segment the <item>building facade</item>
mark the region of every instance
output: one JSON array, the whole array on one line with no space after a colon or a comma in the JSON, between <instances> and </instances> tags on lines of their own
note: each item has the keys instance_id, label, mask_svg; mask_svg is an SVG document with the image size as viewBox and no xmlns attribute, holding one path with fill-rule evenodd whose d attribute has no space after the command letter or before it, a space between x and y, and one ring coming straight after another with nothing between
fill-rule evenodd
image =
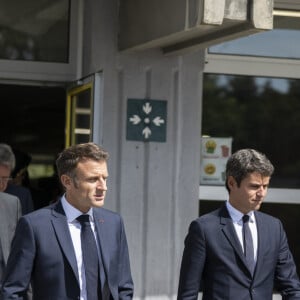
<instances>
[{"instance_id":1,"label":"building facade","mask_svg":"<svg viewBox=\"0 0 300 300\"><path fill-rule=\"evenodd\" d=\"M6 13L12 15L3 22L1 35L8 50L3 51L0 63L0 85L29 86L37 88L59 88L65 91L65 105L63 136L64 145L90 140L102 145L110 152L109 173L109 189L105 207L119 212L123 216L127 233L135 288L135 298L140 299L170 299L176 297L179 271L184 239L189 223L199 215L199 199L217 201L227 199L222 186L199 186L201 147L202 122L206 112L203 108L206 77L210 74L246 75L300 79L300 69L296 59L286 67L291 58L268 58L265 54L255 60L256 55L251 53L245 56L225 55L222 45L250 36L273 31L276 18L284 18L286 27L292 26L297 17L300 4L295 1L258 0L250 1L225 0L163 1L111 0L31 1L27 8L35 9L36 23L30 24L15 10L21 5L16 1L4 1ZM271 197L280 202L280 195L289 191L281 189L271 191ZM13 31L16 40L10 41L3 39L8 29ZM296 188L289 196L297 202L298 192ZM43 110L43 99L37 101ZM279 67L284 62L285 68Z\"/></svg>"}]
</instances>

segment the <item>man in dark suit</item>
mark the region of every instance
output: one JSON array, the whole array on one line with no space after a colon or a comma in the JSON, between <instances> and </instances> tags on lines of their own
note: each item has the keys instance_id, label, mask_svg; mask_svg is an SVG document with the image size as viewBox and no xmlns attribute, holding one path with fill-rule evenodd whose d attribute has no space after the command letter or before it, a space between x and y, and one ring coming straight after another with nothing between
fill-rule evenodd
<instances>
[{"instance_id":1,"label":"man in dark suit","mask_svg":"<svg viewBox=\"0 0 300 300\"><path fill-rule=\"evenodd\" d=\"M252 149L244 149L236 152L229 159L226 166L226 187L229 193L229 199L224 206L217 210L202 216L192 222L185 240L185 247L182 259L178 292L178 299L197 299L199 290L203 291L203 300L271 300L274 284L285 300L293 300L300 299L300 284L293 258L288 245L286 234L280 221L271 216L258 211L266 195L269 184L270 178L274 170L273 166L266 156Z\"/></svg>"},{"instance_id":2,"label":"man in dark suit","mask_svg":"<svg viewBox=\"0 0 300 300\"><path fill-rule=\"evenodd\" d=\"M29 189L25 187L9 183L8 182L7 187L4 191L4 192L15 196L19 198L21 203L22 213L22 215L32 212L34 210L33 206L33 202L31 193Z\"/></svg>"},{"instance_id":3,"label":"man in dark suit","mask_svg":"<svg viewBox=\"0 0 300 300\"><path fill-rule=\"evenodd\" d=\"M58 172L61 182L65 189L65 193L59 201L48 207L43 208L21 217L14 237L1 292L0 300L13 299L24 299L28 287L31 281L33 298L37 300L96 299L106 300L113 299L133 299L133 285L130 268L128 249L124 227L121 217L117 214L102 208L107 189L106 181L108 176L107 163L108 153L94 143L87 143L73 146L64 150L58 157L56 162ZM92 263L97 269L90 271L90 257L86 258L84 249L86 244L82 238L85 225L79 221L82 216L87 217L93 242L89 247L91 257L93 248L96 252L96 257ZM92 272L97 279L91 290L89 279ZM91 294L97 294L92 299Z\"/></svg>"},{"instance_id":4,"label":"man in dark suit","mask_svg":"<svg viewBox=\"0 0 300 300\"><path fill-rule=\"evenodd\" d=\"M19 199L17 197L1 192L0 193L0 285L1 287L2 278L6 265L10 249L11 242L13 237L18 220L21 215L21 207ZM0 177L0 185L2 180L2 177Z\"/></svg>"}]
</instances>

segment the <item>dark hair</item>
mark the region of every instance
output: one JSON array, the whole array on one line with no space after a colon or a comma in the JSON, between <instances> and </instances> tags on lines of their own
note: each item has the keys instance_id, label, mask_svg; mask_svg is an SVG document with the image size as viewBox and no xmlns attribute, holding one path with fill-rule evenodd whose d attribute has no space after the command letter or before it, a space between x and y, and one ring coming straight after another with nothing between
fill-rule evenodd
<instances>
[{"instance_id":1,"label":"dark hair","mask_svg":"<svg viewBox=\"0 0 300 300\"><path fill-rule=\"evenodd\" d=\"M74 171L76 168L78 163L88 160L101 161L107 161L109 156L108 152L101 147L94 143L90 142L88 143L84 143L71 146L65 149L59 154L57 160L56 158L56 162L57 172L59 177L64 174L68 174L71 178L75 176Z\"/></svg>"},{"instance_id":2,"label":"dark hair","mask_svg":"<svg viewBox=\"0 0 300 300\"><path fill-rule=\"evenodd\" d=\"M271 177L274 171L274 167L267 157L263 154L253 149L242 149L234 153L228 160L226 166L226 189L230 192L227 181L229 176L232 176L236 181L239 187L241 182L245 177L246 178L248 174L255 172L267 177Z\"/></svg>"}]
</instances>

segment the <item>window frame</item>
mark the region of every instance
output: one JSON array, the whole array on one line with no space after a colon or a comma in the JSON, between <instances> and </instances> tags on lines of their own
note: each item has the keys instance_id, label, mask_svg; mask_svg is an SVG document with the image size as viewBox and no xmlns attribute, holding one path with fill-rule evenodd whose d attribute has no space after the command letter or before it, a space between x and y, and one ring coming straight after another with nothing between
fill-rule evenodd
<instances>
[{"instance_id":1,"label":"window frame","mask_svg":"<svg viewBox=\"0 0 300 300\"><path fill-rule=\"evenodd\" d=\"M10 80L19 80L17 81L26 80L42 81L63 82L76 80L77 71L78 66L81 66L81 58L82 36L81 32L82 28L82 0L72 0L70 3L69 48L69 58L68 63L55 63L49 62L27 61L10 60L0 59L0 75L1 81Z\"/></svg>"}]
</instances>

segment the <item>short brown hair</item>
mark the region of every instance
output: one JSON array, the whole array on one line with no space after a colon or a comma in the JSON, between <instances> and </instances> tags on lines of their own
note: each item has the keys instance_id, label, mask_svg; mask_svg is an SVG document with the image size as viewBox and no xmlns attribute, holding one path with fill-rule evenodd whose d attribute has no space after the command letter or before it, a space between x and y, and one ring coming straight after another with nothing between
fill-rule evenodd
<instances>
[{"instance_id":1,"label":"short brown hair","mask_svg":"<svg viewBox=\"0 0 300 300\"><path fill-rule=\"evenodd\" d=\"M77 144L63 150L58 156L56 162L57 172L59 177L64 174L70 175L70 177L74 176L74 171L78 163L86 160L103 161L107 161L109 157L108 152L98 145L94 143L91 142L87 143Z\"/></svg>"}]
</instances>

